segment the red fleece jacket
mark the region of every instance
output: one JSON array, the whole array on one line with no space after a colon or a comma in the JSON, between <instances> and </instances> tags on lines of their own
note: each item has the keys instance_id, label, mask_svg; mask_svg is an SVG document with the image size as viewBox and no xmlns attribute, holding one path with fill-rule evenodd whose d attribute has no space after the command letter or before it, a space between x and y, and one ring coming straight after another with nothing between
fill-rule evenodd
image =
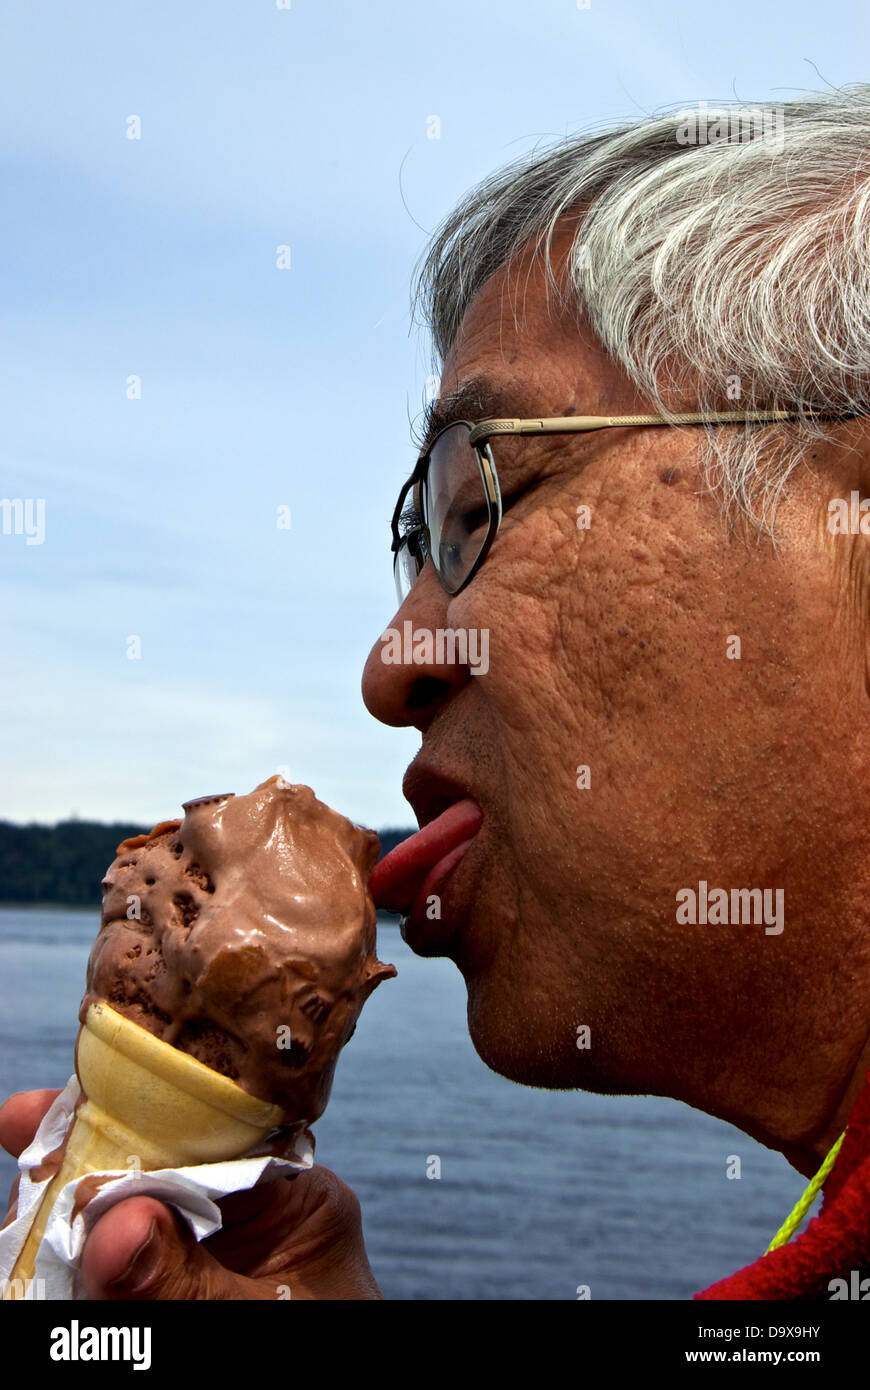
<instances>
[{"instance_id":1,"label":"red fleece jacket","mask_svg":"<svg viewBox=\"0 0 870 1390\"><path fill-rule=\"evenodd\" d=\"M854 1296L870 1298L870 1071L865 1075L865 1084L849 1116L845 1139L832 1169L823 1186L823 1204L819 1215L810 1221L804 1233L731 1276L694 1295L694 1299L727 1300L831 1300L834 1292L829 1286L834 1279L843 1279ZM858 1271L857 1284L869 1279L859 1295L852 1271Z\"/></svg>"}]
</instances>

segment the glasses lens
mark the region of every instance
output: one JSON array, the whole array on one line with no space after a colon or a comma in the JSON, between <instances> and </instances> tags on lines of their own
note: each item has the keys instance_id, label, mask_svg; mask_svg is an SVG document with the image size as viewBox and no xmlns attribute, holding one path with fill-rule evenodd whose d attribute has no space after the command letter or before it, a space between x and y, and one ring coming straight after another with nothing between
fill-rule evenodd
<instances>
[{"instance_id":1,"label":"glasses lens","mask_svg":"<svg viewBox=\"0 0 870 1390\"><path fill-rule=\"evenodd\" d=\"M427 478L422 497L423 518L427 526L433 562L448 591L455 592L467 577L486 542L492 513L477 452L469 443L470 425L460 421L442 433L432 447Z\"/></svg>"},{"instance_id":2,"label":"glasses lens","mask_svg":"<svg viewBox=\"0 0 870 1390\"><path fill-rule=\"evenodd\" d=\"M401 606L416 581L418 574L417 561L410 552L406 539L399 547L394 556L394 576L399 607Z\"/></svg>"}]
</instances>

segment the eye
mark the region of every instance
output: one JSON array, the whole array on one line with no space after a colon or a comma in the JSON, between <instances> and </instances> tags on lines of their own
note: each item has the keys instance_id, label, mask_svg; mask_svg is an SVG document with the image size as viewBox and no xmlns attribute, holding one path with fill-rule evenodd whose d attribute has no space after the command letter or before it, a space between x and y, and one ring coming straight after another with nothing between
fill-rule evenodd
<instances>
[{"instance_id":1,"label":"eye","mask_svg":"<svg viewBox=\"0 0 870 1390\"><path fill-rule=\"evenodd\" d=\"M413 499L405 507L399 518L399 529L400 541L404 543L408 554L416 560L418 572L428 558L428 550L426 538L426 531L420 518L418 509Z\"/></svg>"},{"instance_id":2,"label":"eye","mask_svg":"<svg viewBox=\"0 0 870 1390\"><path fill-rule=\"evenodd\" d=\"M466 535L471 536L487 526L489 521L489 509L484 505L462 512L462 522Z\"/></svg>"},{"instance_id":3,"label":"eye","mask_svg":"<svg viewBox=\"0 0 870 1390\"><path fill-rule=\"evenodd\" d=\"M412 498L405 506L399 518L399 535L403 540L411 533L421 528L422 521L415 502Z\"/></svg>"},{"instance_id":4,"label":"eye","mask_svg":"<svg viewBox=\"0 0 870 1390\"><path fill-rule=\"evenodd\" d=\"M512 509L516 504L536 487L540 483L546 480L542 478L535 478L524 484L515 488L506 495L502 494L502 512L506 513Z\"/></svg>"},{"instance_id":5,"label":"eye","mask_svg":"<svg viewBox=\"0 0 870 1390\"><path fill-rule=\"evenodd\" d=\"M489 522L489 511L486 504L461 512L463 531L467 537L473 537L486 528ZM502 513L505 514L533 489L540 479L535 479L514 488L507 496L502 495Z\"/></svg>"}]
</instances>

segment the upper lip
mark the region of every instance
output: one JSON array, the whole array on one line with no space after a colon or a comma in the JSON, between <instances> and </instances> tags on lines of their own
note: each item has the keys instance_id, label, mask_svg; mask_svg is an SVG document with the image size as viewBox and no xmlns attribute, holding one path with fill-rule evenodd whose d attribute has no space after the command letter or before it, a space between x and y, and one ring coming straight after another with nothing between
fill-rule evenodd
<instances>
[{"instance_id":1,"label":"upper lip","mask_svg":"<svg viewBox=\"0 0 870 1390\"><path fill-rule=\"evenodd\" d=\"M402 786L404 796L414 811L421 829L428 824L455 802L472 794L458 782L424 761L419 753L406 770Z\"/></svg>"}]
</instances>

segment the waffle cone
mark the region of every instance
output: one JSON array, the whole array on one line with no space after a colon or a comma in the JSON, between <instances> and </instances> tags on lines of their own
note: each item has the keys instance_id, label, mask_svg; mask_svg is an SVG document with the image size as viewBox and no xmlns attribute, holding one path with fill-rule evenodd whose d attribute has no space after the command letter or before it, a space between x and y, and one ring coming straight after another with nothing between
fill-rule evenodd
<instances>
[{"instance_id":1,"label":"waffle cone","mask_svg":"<svg viewBox=\"0 0 870 1390\"><path fill-rule=\"evenodd\" d=\"M129 1173L133 1159L143 1171L223 1161L239 1157L284 1121L282 1109L251 1095L229 1079L136 1025L103 1003L91 1004L78 1037L76 1069L84 1096L69 1132L62 1166L45 1191L37 1216L12 1272L12 1282L32 1279L36 1255L56 1200L63 1187L74 1179L110 1169Z\"/></svg>"}]
</instances>

